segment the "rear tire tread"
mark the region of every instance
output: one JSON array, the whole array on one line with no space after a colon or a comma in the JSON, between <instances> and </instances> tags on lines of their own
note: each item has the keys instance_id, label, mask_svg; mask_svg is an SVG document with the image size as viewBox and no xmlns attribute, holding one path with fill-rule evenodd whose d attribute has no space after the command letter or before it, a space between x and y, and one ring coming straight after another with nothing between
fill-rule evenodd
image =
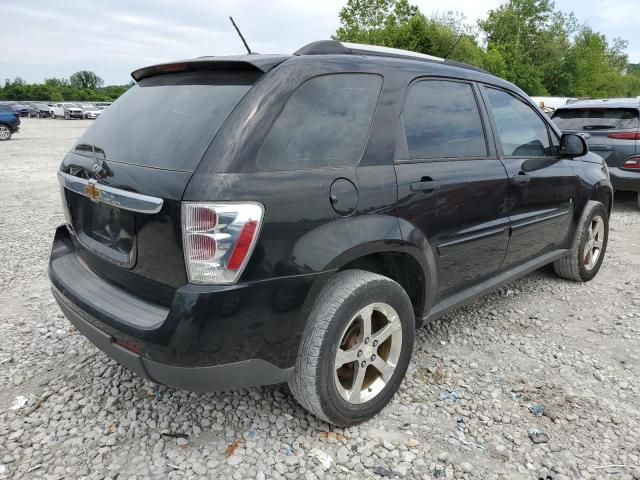
<instances>
[{"instance_id":1,"label":"rear tire tread","mask_svg":"<svg viewBox=\"0 0 640 480\"><path fill-rule=\"evenodd\" d=\"M322 403L320 377L314 373L318 371L321 360L321 349L328 330L337 313L337 311L351 295L357 295L360 288L377 281L394 282L390 278L370 272L361 270L345 270L336 274L322 291L316 300L309 316L309 322L304 332L302 341L296 361L294 373L289 381L289 387L294 396L301 406L319 418L331 424L336 424L336 420L331 417L325 410Z\"/></svg>"}]
</instances>

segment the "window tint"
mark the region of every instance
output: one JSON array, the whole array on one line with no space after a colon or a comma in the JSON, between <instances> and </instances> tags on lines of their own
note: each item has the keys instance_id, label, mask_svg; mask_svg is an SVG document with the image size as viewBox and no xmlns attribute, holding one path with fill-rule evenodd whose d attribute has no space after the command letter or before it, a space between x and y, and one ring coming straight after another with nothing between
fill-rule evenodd
<instances>
[{"instance_id":1,"label":"window tint","mask_svg":"<svg viewBox=\"0 0 640 480\"><path fill-rule=\"evenodd\" d=\"M639 129L639 119L638 110L617 108L565 108L555 111L552 117L553 121L563 130L588 130Z\"/></svg>"},{"instance_id":2,"label":"window tint","mask_svg":"<svg viewBox=\"0 0 640 480\"><path fill-rule=\"evenodd\" d=\"M343 166L352 165L358 162L363 152L383 80L379 75L361 74L339 74L316 77L306 82L295 91L274 123L266 137L257 158L257 169L271 171Z\"/></svg>"},{"instance_id":3,"label":"window tint","mask_svg":"<svg viewBox=\"0 0 640 480\"><path fill-rule=\"evenodd\" d=\"M497 134L502 145L504 156L543 156L552 154L546 125L530 106L513 96L503 91L490 88L486 88L491 109L498 129Z\"/></svg>"},{"instance_id":4,"label":"window tint","mask_svg":"<svg viewBox=\"0 0 640 480\"><path fill-rule=\"evenodd\" d=\"M471 85L459 82L428 80L414 84L408 94L403 115L410 159L421 158L487 156L487 149L480 114Z\"/></svg>"},{"instance_id":5,"label":"window tint","mask_svg":"<svg viewBox=\"0 0 640 480\"><path fill-rule=\"evenodd\" d=\"M82 136L79 143L91 145L104 151L107 159L124 163L164 169L194 171L208 146L230 113L250 89L258 77L252 73L218 71L214 72L193 72L162 75L146 78L134 85L107 110L100 117ZM58 105L66 108L77 106L67 103Z\"/></svg>"}]
</instances>

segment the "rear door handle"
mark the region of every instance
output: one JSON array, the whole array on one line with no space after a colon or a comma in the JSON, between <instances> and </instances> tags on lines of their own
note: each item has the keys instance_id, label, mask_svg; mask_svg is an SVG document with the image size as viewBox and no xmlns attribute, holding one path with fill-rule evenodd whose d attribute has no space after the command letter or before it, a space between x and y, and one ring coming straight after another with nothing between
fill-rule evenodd
<instances>
[{"instance_id":1,"label":"rear door handle","mask_svg":"<svg viewBox=\"0 0 640 480\"><path fill-rule=\"evenodd\" d=\"M433 194L440 186L440 182L432 180L430 177L424 177L418 182L414 182L410 184L410 190L416 192L420 191L427 195Z\"/></svg>"},{"instance_id":2,"label":"rear door handle","mask_svg":"<svg viewBox=\"0 0 640 480\"><path fill-rule=\"evenodd\" d=\"M518 174L511 177L515 184L520 185L518 186L523 186L527 185L530 181L531 180L530 176L522 172Z\"/></svg>"}]
</instances>

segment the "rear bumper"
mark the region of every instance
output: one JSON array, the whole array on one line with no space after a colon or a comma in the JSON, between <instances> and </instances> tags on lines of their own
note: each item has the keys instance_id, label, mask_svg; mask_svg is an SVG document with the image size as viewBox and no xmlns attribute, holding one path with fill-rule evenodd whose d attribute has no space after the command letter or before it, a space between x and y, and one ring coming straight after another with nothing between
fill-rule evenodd
<instances>
[{"instance_id":1,"label":"rear bumper","mask_svg":"<svg viewBox=\"0 0 640 480\"><path fill-rule=\"evenodd\" d=\"M610 177L614 190L625 191L640 192L640 171L636 172L624 170L616 167L609 167L609 171Z\"/></svg>"},{"instance_id":2,"label":"rear bumper","mask_svg":"<svg viewBox=\"0 0 640 480\"><path fill-rule=\"evenodd\" d=\"M97 347L119 363L143 378L176 388L193 391L211 391L224 390L244 387L279 383L287 381L291 369L281 369L270 363L259 359L254 359L214 366L189 367L170 365L151 360L116 343L116 339L98 328L92 323L85 319L87 314L79 310L53 286L52 292L62 311L72 324Z\"/></svg>"},{"instance_id":3,"label":"rear bumper","mask_svg":"<svg viewBox=\"0 0 640 480\"><path fill-rule=\"evenodd\" d=\"M188 284L175 290L168 307L153 303L103 278L82 260L82 249L62 225L57 230L49 264L49 275L54 296L67 318L99 348L120 363L145 378L174 387L194 391L211 391L286 382L295 362L300 340L313 299L331 273L285 277L250 283L221 286L200 286Z\"/></svg>"}]
</instances>

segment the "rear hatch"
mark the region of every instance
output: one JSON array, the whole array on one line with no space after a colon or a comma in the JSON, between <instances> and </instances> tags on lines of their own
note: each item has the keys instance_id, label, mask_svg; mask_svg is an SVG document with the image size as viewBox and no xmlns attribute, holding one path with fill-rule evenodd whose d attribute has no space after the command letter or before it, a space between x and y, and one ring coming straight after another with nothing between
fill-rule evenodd
<instances>
[{"instance_id":1,"label":"rear hatch","mask_svg":"<svg viewBox=\"0 0 640 480\"><path fill-rule=\"evenodd\" d=\"M185 188L208 146L228 116L262 74L256 69L229 71L193 71L155 75L141 80L100 116L80 139L64 160L59 174L68 222L74 231L78 253L93 270L112 281L142 296L161 303L171 301L171 291L186 282L181 240L180 202Z\"/></svg>"},{"instance_id":2,"label":"rear hatch","mask_svg":"<svg viewBox=\"0 0 640 480\"><path fill-rule=\"evenodd\" d=\"M637 153L638 136L640 125L638 110L631 108L605 107L577 107L558 109L551 118L564 133L578 133L583 135L587 141L590 150L602 157L610 167L618 167L627 156Z\"/></svg>"}]
</instances>

